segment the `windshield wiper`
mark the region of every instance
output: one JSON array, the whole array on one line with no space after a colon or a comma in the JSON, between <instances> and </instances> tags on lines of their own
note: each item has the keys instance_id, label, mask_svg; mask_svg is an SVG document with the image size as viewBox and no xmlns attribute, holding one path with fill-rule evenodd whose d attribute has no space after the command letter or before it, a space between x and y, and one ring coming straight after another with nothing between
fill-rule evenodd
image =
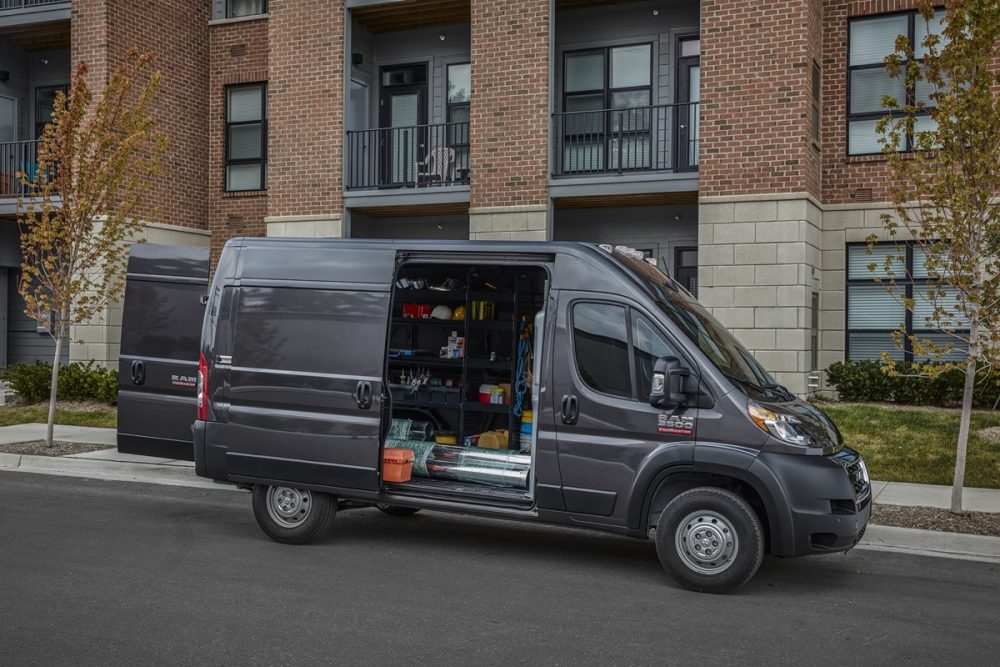
<instances>
[{"instance_id":1,"label":"windshield wiper","mask_svg":"<svg viewBox=\"0 0 1000 667\"><path fill-rule=\"evenodd\" d=\"M777 383L760 385L745 378L740 377L724 371L722 371L723 375L732 381L745 387L747 387L776 399L781 400L791 400L794 398L786 388Z\"/></svg>"},{"instance_id":2,"label":"windshield wiper","mask_svg":"<svg viewBox=\"0 0 1000 667\"><path fill-rule=\"evenodd\" d=\"M795 400L795 395L783 385L778 383L771 383L769 384L761 385L761 388L768 390L772 390L780 394L784 400L791 401Z\"/></svg>"}]
</instances>

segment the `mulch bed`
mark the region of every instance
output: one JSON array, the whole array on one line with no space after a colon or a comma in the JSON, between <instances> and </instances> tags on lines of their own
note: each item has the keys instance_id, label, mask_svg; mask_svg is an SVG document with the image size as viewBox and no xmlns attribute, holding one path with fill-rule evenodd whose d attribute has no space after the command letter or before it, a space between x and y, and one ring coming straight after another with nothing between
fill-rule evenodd
<instances>
[{"instance_id":1,"label":"mulch bed","mask_svg":"<svg viewBox=\"0 0 1000 667\"><path fill-rule=\"evenodd\" d=\"M0 452L22 455L43 456L51 456L55 457L101 450L110 448L107 444L89 444L59 441L54 441L52 447L48 447L44 440L16 443L0 444Z\"/></svg>"},{"instance_id":2,"label":"mulch bed","mask_svg":"<svg viewBox=\"0 0 1000 667\"><path fill-rule=\"evenodd\" d=\"M904 506L877 504L873 507L872 523L881 525L1000 537L1000 513L982 512L966 512L962 514L954 514L945 509L917 506Z\"/></svg>"}]
</instances>

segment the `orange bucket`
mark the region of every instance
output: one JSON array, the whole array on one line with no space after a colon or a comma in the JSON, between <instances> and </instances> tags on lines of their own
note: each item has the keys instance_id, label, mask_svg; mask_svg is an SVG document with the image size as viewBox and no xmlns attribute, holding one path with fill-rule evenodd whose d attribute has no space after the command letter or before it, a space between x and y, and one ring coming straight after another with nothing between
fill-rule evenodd
<instances>
[{"instance_id":1,"label":"orange bucket","mask_svg":"<svg viewBox=\"0 0 1000 667\"><path fill-rule=\"evenodd\" d=\"M387 448L383 450L383 480L387 482L402 483L410 481L412 474L412 467L414 459L414 453L411 449L395 448Z\"/></svg>"}]
</instances>

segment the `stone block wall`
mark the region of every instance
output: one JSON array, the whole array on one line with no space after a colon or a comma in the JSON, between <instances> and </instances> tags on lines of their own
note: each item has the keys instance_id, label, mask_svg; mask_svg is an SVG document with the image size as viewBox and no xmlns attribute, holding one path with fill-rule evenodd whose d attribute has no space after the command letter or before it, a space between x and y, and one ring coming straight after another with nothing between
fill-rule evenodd
<instances>
[{"instance_id":1,"label":"stone block wall","mask_svg":"<svg viewBox=\"0 0 1000 667\"><path fill-rule=\"evenodd\" d=\"M517 206L489 207L470 210L470 240L503 240L544 241L549 239L548 218L547 205L534 205L532 206Z\"/></svg>"},{"instance_id":2,"label":"stone block wall","mask_svg":"<svg viewBox=\"0 0 1000 667\"><path fill-rule=\"evenodd\" d=\"M811 361L812 292L819 290L822 266L822 212L814 199L790 195L779 198L772 196L702 198L699 208L699 299L756 357L781 382L797 393L806 393Z\"/></svg>"}]
</instances>

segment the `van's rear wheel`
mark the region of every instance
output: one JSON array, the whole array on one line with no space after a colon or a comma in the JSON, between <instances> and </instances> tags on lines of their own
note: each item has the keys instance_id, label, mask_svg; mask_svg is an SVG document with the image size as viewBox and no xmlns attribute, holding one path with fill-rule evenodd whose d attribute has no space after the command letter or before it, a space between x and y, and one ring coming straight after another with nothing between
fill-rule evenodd
<instances>
[{"instance_id":1,"label":"van's rear wheel","mask_svg":"<svg viewBox=\"0 0 1000 667\"><path fill-rule=\"evenodd\" d=\"M253 491L253 509L255 518L260 528L273 540L288 544L303 544L313 541L329 531L336 512L336 502L330 495L299 488L279 486L255 485Z\"/></svg>"},{"instance_id":2,"label":"van's rear wheel","mask_svg":"<svg viewBox=\"0 0 1000 667\"><path fill-rule=\"evenodd\" d=\"M398 517L405 517L412 516L421 510L417 508L393 505L383 503L379 503L376 505L379 510L388 515Z\"/></svg>"},{"instance_id":3,"label":"van's rear wheel","mask_svg":"<svg viewBox=\"0 0 1000 667\"><path fill-rule=\"evenodd\" d=\"M746 501L728 490L710 487L700 487L680 493L664 509L657 522L655 538L657 551L661 563L677 582L686 588L702 592L723 593L736 589L748 582L758 570L764 554L764 539L760 521Z\"/></svg>"}]
</instances>

